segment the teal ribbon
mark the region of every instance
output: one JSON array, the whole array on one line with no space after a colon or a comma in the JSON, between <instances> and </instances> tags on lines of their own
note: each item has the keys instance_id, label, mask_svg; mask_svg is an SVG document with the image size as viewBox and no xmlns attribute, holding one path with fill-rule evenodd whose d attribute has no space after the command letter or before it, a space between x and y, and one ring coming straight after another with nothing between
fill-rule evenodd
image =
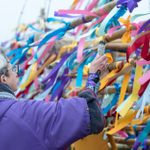
<instances>
[{"instance_id":1,"label":"teal ribbon","mask_svg":"<svg viewBox=\"0 0 150 150\"><path fill-rule=\"evenodd\" d=\"M112 98L113 99L109 102L111 103L107 103L109 104L103 108L102 109L103 114L107 114L112 107L117 104L119 98L120 92L120 84L114 84L116 91L116 92Z\"/></svg>"},{"instance_id":2,"label":"teal ribbon","mask_svg":"<svg viewBox=\"0 0 150 150\"><path fill-rule=\"evenodd\" d=\"M63 37L67 30L71 29L70 23L66 23L66 25L64 27L60 28L48 33L41 41L38 46L38 50L40 48L50 40L53 36L57 36L57 40L61 39Z\"/></svg>"},{"instance_id":3,"label":"teal ribbon","mask_svg":"<svg viewBox=\"0 0 150 150\"><path fill-rule=\"evenodd\" d=\"M103 35L108 32L107 31L112 25L113 27L113 24L117 25L115 24L119 25L118 19L125 14L127 10L125 6L121 6L120 8L114 7L108 15L102 22L100 25L99 30L99 34L102 35Z\"/></svg>"},{"instance_id":4,"label":"teal ribbon","mask_svg":"<svg viewBox=\"0 0 150 150\"><path fill-rule=\"evenodd\" d=\"M49 22L58 22L63 23L67 25L68 23L61 19L51 18L47 18L46 21Z\"/></svg>"},{"instance_id":5,"label":"teal ribbon","mask_svg":"<svg viewBox=\"0 0 150 150\"><path fill-rule=\"evenodd\" d=\"M30 25L29 23L28 28L30 28L35 31L40 33L44 33L44 31L39 29L38 29L31 24Z\"/></svg>"},{"instance_id":6,"label":"teal ribbon","mask_svg":"<svg viewBox=\"0 0 150 150\"><path fill-rule=\"evenodd\" d=\"M140 135L139 134L138 141L140 141L142 144L146 138L147 138L149 133L150 133L150 119L147 123L146 127L144 129Z\"/></svg>"},{"instance_id":7,"label":"teal ribbon","mask_svg":"<svg viewBox=\"0 0 150 150\"><path fill-rule=\"evenodd\" d=\"M93 62L94 57L95 59L96 54L92 55L94 54L91 55L91 53L88 58L83 61L80 65L77 71L77 75L76 84L77 87L81 87L82 83L83 73L83 69L85 65L88 65L92 60Z\"/></svg>"}]
</instances>

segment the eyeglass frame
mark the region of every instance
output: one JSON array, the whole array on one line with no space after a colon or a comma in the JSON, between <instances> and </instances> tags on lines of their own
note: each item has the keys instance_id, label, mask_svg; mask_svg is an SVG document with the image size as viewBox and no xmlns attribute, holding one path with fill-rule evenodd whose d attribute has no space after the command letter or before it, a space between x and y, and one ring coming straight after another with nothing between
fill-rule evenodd
<instances>
[{"instance_id":1,"label":"eyeglass frame","mask_svg":"<svg viewBox=\"0 0 150 150\"><path fill-rule=\"evenodd\" d=\"M8 66L6 66L1 69L0 70L0 75L4 75L3 74L7 76L8 76L8 72L7 71L11 70L19 75L19 65L17 63L16 65L12 65L11 68L8 68Z\"/></svg>"}]
</instances>

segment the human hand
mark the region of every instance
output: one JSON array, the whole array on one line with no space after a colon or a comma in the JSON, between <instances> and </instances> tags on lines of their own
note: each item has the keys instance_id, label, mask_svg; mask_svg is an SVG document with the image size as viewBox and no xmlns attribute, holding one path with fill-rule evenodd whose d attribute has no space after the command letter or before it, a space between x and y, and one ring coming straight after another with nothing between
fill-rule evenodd
<instances>
[{"instance_id":1,"label":"human hand","mask_svg":"<svg viewBox=\"0 0 150 150\"><path fill-rule=\"evenodd\" d=\"M106 55L100 56L102 55L97 55L95 59L93 60L89 69L89 73L96 73L98 71L103 72L101 71L106 70L107 64L108 59L107 59Z\"/></svg>"}]
</instances>

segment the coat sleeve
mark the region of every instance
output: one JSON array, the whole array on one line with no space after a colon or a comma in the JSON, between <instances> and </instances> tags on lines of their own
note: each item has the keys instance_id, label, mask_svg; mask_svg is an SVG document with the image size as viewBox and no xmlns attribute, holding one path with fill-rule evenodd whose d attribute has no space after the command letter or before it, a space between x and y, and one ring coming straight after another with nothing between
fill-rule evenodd
<instances>
[{"instance_id":1,"label":"coat sleeve","mask_svg":"<svg viewBox=\"0 0 150 150\"><path fill-rule=\"evenodd\" d=\"M51 102L47 103L40 101L32 101L30 100L18 102L17 104L13 106L16 113L28 124L35 134L39 140L45 144L48 148L49 149L57 149L57 150L61 149L61 150L75 141L86 136L90 134L90 119L89 112L86 100L83 98L73 97L75 98L66 99L62 99L61 98L59 102Z\"/></svg>"},{"instance_id":2,"label":"coat sleeve","mask_svg":"<svg viewBox=\"0 0 150 150\"><path fill-rule=\"evenodd\" d=\"M85 89L81 92L78 94L78 96L86 99L89 110L90 118L90 134L99 134L104 128L106 124L105 118L101 110L101 106L96 95L93 91L93 90L86 88L88 89Z\"/></svg>"}]
</instances>

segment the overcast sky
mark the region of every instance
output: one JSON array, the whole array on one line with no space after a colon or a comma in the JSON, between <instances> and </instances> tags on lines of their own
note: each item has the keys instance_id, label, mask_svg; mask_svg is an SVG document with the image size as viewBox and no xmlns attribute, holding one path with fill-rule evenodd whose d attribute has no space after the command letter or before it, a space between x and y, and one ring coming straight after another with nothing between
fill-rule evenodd
<instances>
[{"instance_id":1,"label":"overcast sky","mask_svg":"<svg viewBox=\"0 0 150 150\"><path fill-rule=\"evenodd\" d=\"M0 0L0 42L9 39L10 36L13 30L17 25L18 19L20 15L20 13L25 1L27 2L24 11L23 15L21 19L22 22L27 23L31 22L37 19L39 15L40 9L47 6L49 0ZM51 0L50 11L50 12L49 16L53 16L54 10L63 9L68 9L71 4L73 0ZM143 13L150 12L150 8L149 6L150 0L141 0L143 1L139 3L139 8L138 8L133 12L136 13Z\"/></svg>"}]
</instances>

